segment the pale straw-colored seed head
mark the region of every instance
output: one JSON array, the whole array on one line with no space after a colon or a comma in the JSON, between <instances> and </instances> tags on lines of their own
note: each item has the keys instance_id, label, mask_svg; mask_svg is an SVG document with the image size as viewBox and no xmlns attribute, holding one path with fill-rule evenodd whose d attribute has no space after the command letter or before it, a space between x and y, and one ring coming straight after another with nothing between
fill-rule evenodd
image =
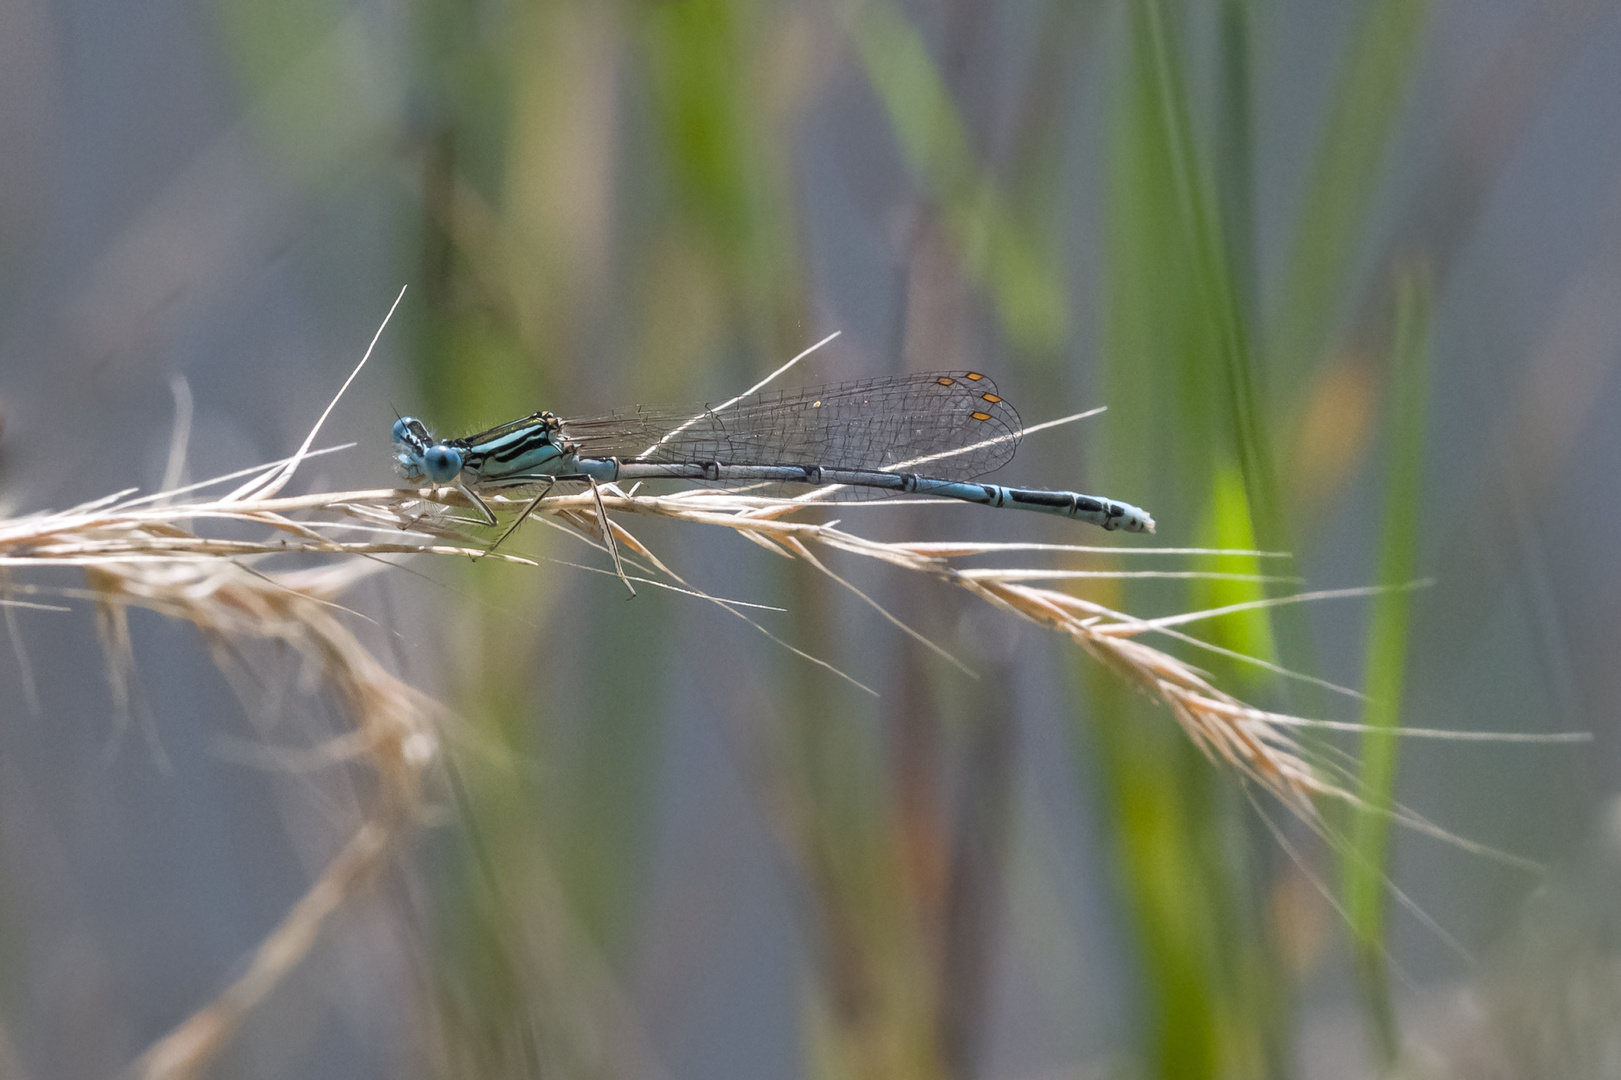
<instances>
[{"instance_id":1,"label":"pale straw-colored seed head","mask_svg":"<svg viewBox=\"0 0 1621 1080\"><path fill-rule=\"evenodd\" d=\"M317 752L328 760L357 762L375 774L374 794L362 824L304 897L297 902L226 990L149 1048L132 1071L143 1077L195 1076L237 1032L244 1018L308 952L325 921L351 897L424 815L425 779L437 764L447 711L389 671L357 638L338 599L357 579L388 570L389 558L451 556L535 565L532 560L489 547L499 534L454 513L470 504L460 491L386 489L282 495L313 446L319 423L295 456L238 474L145 497L123 491L71 509L0 521L0 602L20 606L51 606L50 599L95 603L116 692L126 700L131 647L126 611L136 606L193 624L226 657L237 642L268 638L293 648L343 707L351 729ZM698 596L751 623L747 602L711 597L686 582L633 535L623 522L647 515L731 530L778 556L804 561L959 667L967 666L883 609L836 572L831 557L873 560L965 591L1014 616L1068 637L1113 675L1158 701L1211 760L1273 796L1316 829L1323 799L1360 804L1345 773L1309 758L1292 730L1312 722L1252 707L1213 684L1207 674L1145 640L1153 636L1199 646L1176 627L1213 613L1139 619L1053 586L1090 577L1197 576L1187 572L968 567L963 561L989 554L1057 555L1070 562L1094 552L1178 555L1190 552L1062 545L876 541L837 524L799 520L814 498L787 499L734 491L698 490L656 495L606 486L556 492L530 507L525 499L489 496L491 508L570 530L592 542L623 580ZM64 567L83 570L83 588L44 587L29 572ZM1439 831L1398 807L1393 816L1417 829ZM851 676L794 648L795 653L860 686ZM223 495L205 493L239 481Z\"/></svg>"}]
</instances>

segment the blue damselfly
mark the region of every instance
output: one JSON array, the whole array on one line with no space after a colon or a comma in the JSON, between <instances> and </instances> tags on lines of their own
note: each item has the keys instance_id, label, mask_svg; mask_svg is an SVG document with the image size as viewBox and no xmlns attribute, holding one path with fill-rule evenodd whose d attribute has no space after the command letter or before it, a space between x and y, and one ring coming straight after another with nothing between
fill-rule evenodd
<instances>
[{"instance_id":1,"label":"blue damselfly","mask_svg":"<svg viewBox=\"0 0 1621 1080\"><path fill-rule=\"evenodd\" d=\"M733 486L756 484L834 485L954 499L990 506L1031 510L1086 521L1110 530L1154 532L1151 515L1131 504L1069 491L1039 490L970 482L1013 459L1022 431L1018 415L987 376L976 372L935 372L760 393L737 399L727 408L660 409L640 406L586 419L562 419L549 412L538 412L466 438L437 440L417 418L401 417L392 428L398 466L407 482L458 487L490 526L497 518L479 496L499 489L544 486L536 502L558 482L600 483L681 478ZM948 478L917 472L938 462Z\"/></svg>"}]
</instances>

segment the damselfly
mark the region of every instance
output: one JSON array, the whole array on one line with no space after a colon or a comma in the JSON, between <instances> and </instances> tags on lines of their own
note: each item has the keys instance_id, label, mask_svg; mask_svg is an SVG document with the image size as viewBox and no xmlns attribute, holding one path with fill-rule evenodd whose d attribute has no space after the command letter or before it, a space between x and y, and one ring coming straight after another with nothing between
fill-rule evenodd
<instances>
[{"instance_id":1,"label":"damselfly","mask_svg":"<svg viewBox=\"0 0 1621 1080\"><path fill-rule=\"evenodd\" d=\"M506 488L545 486L536 503L558 482L600 483L663 479L686 479L735 486L754 484L835 485L955 499L989 506L1025 509L1086 521L1110 530L1154 532L1151 515L1130 504L1075 492L1015 488L970 481L1011 461L1022 433L1018 415L987 376L976 372L935 372L760 393L735 400L729 408L661 409L640 406L588 419L564 419L540 411L467 438L436 440L418 419L402 416L392 428L399 470L409 483L456 486L491 526L497 519L479 495ZM946 478L916 471L921 468L947 473Z\"/></svg>"}]
</instances>

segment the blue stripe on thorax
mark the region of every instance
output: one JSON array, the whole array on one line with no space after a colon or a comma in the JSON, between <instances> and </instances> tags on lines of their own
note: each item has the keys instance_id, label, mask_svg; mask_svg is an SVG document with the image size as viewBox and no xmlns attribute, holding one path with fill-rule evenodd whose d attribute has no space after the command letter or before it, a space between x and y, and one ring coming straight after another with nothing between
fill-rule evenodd
<instances>
[{"instance_id":1,"label":"blue stripe on thorax","mask_svg":"<svg viewBox=\"0 0 1621 1080\"><path fill-rule=\"evenodd\" d=\"M465 448L464 473L468 473L476 481L498 482L524 476L563 475L572 472L573 455L568 454L553 440L553 432L543 425L534 424L468 443Z\"/></svg>"}]
</instances>

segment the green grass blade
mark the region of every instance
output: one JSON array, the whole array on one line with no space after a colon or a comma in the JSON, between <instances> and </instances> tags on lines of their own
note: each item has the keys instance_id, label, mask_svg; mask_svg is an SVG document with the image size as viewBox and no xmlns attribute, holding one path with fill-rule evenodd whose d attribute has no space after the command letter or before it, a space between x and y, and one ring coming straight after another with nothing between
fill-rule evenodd
<instances>
[{"instance_id":1,"label":"green grass blade","mask_svg":"<svg viewBox=\"0 0 1621 1080\"><path fill-rule=\"evenodd\" d=\"M1261 526L1255 507L1270 500L1272 469L1260 389L1249 345L1245 259L1235 257L1229 238L1246 244L1247 224L1229 220L1230 207L1243 205L1248 151L1215 162L1196 141L1183 52L1161 4L1133 5L1111 137L1104 351L1110 427L1154 435L1105 446L1106 484L1141 496L1180 534L1254 548L1256 535L1276 535ZM1141 1069L1149 1076L1186 1078L1272 1075L1281 1056L1278 1019L1287 995L1253 914L1258 908L1240 860L1243 809L1179 732L1123 694L1089 685L1091 753L1113 821L1123 901L1131 916L1143 965ZM1270 653L1270 636L1265 617L1223 623L1240 647ZM1227 92L1239 100L1247 93L1246 50L1237 45L1223 53ZM1200 607L1212 594L1201 585L1184 601ZM1223 118L1243 116L1246 106L1234 99ZM1233 9L1235 33L1242 33L1243 11Z\"/></svg>"},{"instance_id":2,"label":"green grass blade","mask_svg":"<svg viewBox=\"0 0 1621 1080\"><path fill-rule=\"evenodd\" d=\"M1031 353L1054 353L1065 344L1069 331L1068 301L1049 219L1026 220L1014 212L981 167L945 82L920 35L898 8L878 1L864 7L850 29L867 74L882 103L903 156L917 183L938 203L970 277L990 294L1003 330L1017 347Z\"/></svg>"},{"instance_id":3,"label":"green grass blade","mask_svg":"<svg viewBox=\"0 0 1621 1080\"><path fill-rule=\"evenodd\" d=\"M1367 807L1357 816L1343 870L1346 913L1356 942L1358 965L1371 1024L1385 1061L1392 1061L1397 1048L1394 1018L1389 999L1384 949L1386 868L1389 842L1389 819L1397 770L1397 735L1405 676L1411 591L1394 587L1376 600L1369 632L1365 686L1368 699L1363 718L1370 731L1363 736L1360 791ZM1423 275L1410 274L1399 285L1391 363L1391 391L1387 443L1389 447L1379 581L1386 586L1402 586L1415 578L1428 384L1430 295Z\"/></svg>"},{"instance_id":4,"label":"green grass blade","mask_svg":"<svg viewBox=\"0 0 1621 1080\"><path fill-rule=\"evenodd\" d=\"M1231 551L1255 551L1257 541L1240 475L1229 459L1213 470L1210 509L1201 531L1200 546ZM1222 616L1207 622L1201 636L1215 644L1258 659L1273 661L1277 659L1272 621L1266 608L1258 608ZM1190 606L1193 610L1219 608L1263 600L1267 586L1259 581L1213 580L1193 583L1189 588ZM1200 559L1201 568L1216 573L1260 576L1271 570L1256 555L1209 555ZM1270 675L1249 665L1233 664L1224 672L1229 678L1247 683L1253 691L1272 679Z\"/></svg>"},{"instance_id":5,"label":"green grass blade","mask_svg":"<svg viewBox=\"0 0 1621 1080\"><path fill-rule=\"evenodd\" d=\"M1377 176L1400 114L1428 17L1429 0L1376 0L1366 6L1359 31L1343 62L1308 187L1294 233L1295 242L1275 323L1271 352L1280 388L1287 396L1311 368L1329 330Z\"/></svg>"},{"instance_id":6,"label":"green grass blade","mask_svg":"<svg viewBox=\"0 0 1621 1080\"><path fill-rule=\"evenodd\" d=\"M1226 907L1211 896L1212 869L1200 854L1210 849L1208 802L1211 794L1209 768L1184 738L1116 680L1088 677L1087 694L1095 709L1082 741L1092 753L1110 812L1117 868L1142 967L1142 1054L1148 1075L1189 1080L1219 1077L1224 1042L1223 1003L1230 1000L1221 990L1224 931L1220 914Z\"/></svg>"},{"instance_id":7,"label":"green grass blade","mask_svg":"<svg viewBox=\"0 0 1621 1080\"><path fill-rule=\"evenodd\" d=\"M1221 405L1225 407L1233 443L1259 538L1265 546L1282 546L1285 536L1267 424L1268 417L1263 383L1255 361L1234 264L1220 210L1221 201L1195 138L1184 74L1164 4L1153 0L1133 7L1132 22L1139 55L1150 65L1154 94L1163 113L1163 130L1179 222L1187 236L1195 298L1209 350L1190 361L1204 365L1214 356L1221 374Z\"/></svg>"}]
</instances>

